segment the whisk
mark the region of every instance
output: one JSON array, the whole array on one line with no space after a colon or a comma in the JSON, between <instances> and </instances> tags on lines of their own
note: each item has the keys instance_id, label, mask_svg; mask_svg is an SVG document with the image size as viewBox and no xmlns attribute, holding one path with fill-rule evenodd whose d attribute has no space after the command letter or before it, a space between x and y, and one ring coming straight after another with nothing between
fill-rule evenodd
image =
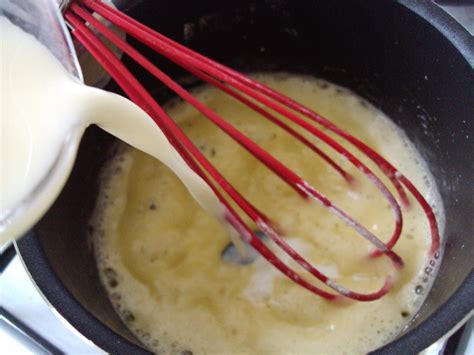
<instances>
[{"instance_id":1,"label":"whisk","mask_svg":"<svg viewBox=\"0 0 474 355\"><path fill-rule=\"evenodd\" d=\"M431 246L428 255L435 259L439 257L439 233L436 219L431 207L411 182L392 165L367 145L308 108L256 81L202 55L149 28L99 0L72 0L64 10L64 16L77 40L89 51L132 100L151 116L170 142L192 170L206 182L226 209L225 218L240 235L242 239L291 280L310 291L328 300L334 300L345 297L359 301L372 301L380 298L389 292L394 283L392 273L388 274L379 290L369 293L360 293L342 286L317 269L290 246L272 222L233 187L205 157L124 65L102 41L97 34L101 34L184 100L189 103L294 189L302 198L316 200L376 247L370 257L384 256L389 258L395 271L403 265L402 258L392 250L400 237L403 225L402 207L409 208L408 193L420 205L427 219L431 234ZM275 114L281 115L321 141L346 159L368 178L389 203L393 212L395 223L390 239L385 243L336 205L332 201L271 155L211 109L199 101L130 45L94 17L93 12L98 14L134 38L204 81L216 87L256 111L264 118L279 126L309 148L340 175L342 183L350 184L354 178L328 155L295 129ZM234 201L265 235L315 279L311 282L284 262L263 242L230 204L229 200ZM400 203L382 181L373 171L351 152L321 129L325 129L342 138L357 150L373 161L394 187ZM317 280L333 290L322 289Z\"/></svg>"}]
</instances>

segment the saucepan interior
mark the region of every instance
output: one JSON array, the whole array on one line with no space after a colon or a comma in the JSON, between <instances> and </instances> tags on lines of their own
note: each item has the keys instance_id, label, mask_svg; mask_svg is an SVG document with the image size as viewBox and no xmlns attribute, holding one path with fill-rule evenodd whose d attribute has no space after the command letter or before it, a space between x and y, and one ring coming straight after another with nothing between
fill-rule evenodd
<instances>
[{"instance_id":1,"label":"saucepan interior","mask_svg":"<svg viewBox=\"0 0 474 355\"><path fill-rule=\"evenodd\" d=\"M474 165L471 161L474 154L474 104L473 48L463 39L461 29L431 3L426 4L367 1L328 2L324 1L197 1L129 1L127 11L135 18L177 40L241 71L285 71L308 74L324 78L350 88L376 105L397 122L415 143L429 164L439 186L446 210L445 253L435 285L415 320L400 337L378 351L417 352L429 345L462 319L473 307L474 283L472 254L474 222L473 187ZM78 330L107 351L120 353L145 351L116 315L99 281L91 245L88 221L95 202L98 172L108 157L114 138L94 127L85 133L73 173L61 196L30 235L18 242L19 251L34 280L53 306ZM171 97L169 92L126 58L125 62L161 103ZM161 68L188 85L196 84L189 76L147 49L142 47L143 52L159 64ZM108 89L121 92L112 82Z\"/></svg>"}]
</instances>

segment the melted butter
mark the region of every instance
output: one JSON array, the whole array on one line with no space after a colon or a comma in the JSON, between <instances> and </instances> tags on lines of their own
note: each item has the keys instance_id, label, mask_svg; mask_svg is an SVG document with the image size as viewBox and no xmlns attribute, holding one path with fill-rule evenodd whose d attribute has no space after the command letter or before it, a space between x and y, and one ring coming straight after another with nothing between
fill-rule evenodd
<instances>
[{"instance_id":1,"label":"melted butter","mask_svg":"<svg viewBox=\"0 0 474 355\"><path fill-rule=\"evenodd\" d=\"M118 312L133 332L155 352L173 353L188 350L196 354L236 353L245 354L363 353L377 348L395 336L416 312L424 297L414 292L421 276L429 246L429 232L423 214L415 205L404 212L405 224L402 236L395 249L404 259L405 266L398 274L394 289L381 300L367 303L353 302L332 303L315 296L289 281L261 258L246 267L222 261L221 253L228 243L228 236L223 227L201 209L190 196L183 185L167 167L137 150L121 145L116 157L104 171L101 192L94 219L97 259L102 279ZM289 244L338 282L364 293L378 289L390 268L385 258L370 260L366 257L372 247L319 205L302 199L244 150L187 104L174 101L166 108L183 130L233 185L257 207L278 223ZM382 239L387 240L393 228L393 216L385 200L359 173L341 158L331 155L357 179L351 188L324 162L276 126L262 119L252 111L212 88L205 88L194 92L200 99L338 204ZM321 80L284 74L257 75L259 80L315 110L361 139L380 153L406 174L442 215L442 207L435 184L426 166L404 134L382 113L349 91Z\"/></svg>"}]
</instances>

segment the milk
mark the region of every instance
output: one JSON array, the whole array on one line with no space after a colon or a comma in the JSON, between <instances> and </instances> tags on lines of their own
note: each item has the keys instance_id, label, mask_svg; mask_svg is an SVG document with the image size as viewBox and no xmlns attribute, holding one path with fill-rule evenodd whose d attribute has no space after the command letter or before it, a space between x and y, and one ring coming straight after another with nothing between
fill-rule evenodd
<instances>
[{"instance_id":1,"label":"milk","mask_svg":"<svg viewBox=\"0 0 474 355\"><path fill-rule=\"evenodd\" d=\"M1 101L0 182L0 244L8 242L26 232L47 210L61 191L71 170L81 136L87 126L94 123L117 137L160 160L174 171L186 185L190 192L207 210L218 218L222 218L223 210L215 195L199 176L192 171L169 143L165 136L148 115L131 101L118 95L86 86L70 75L44 45L2 16L0 20L1 51L0 62Z\"/></svg>"}]
</instances>

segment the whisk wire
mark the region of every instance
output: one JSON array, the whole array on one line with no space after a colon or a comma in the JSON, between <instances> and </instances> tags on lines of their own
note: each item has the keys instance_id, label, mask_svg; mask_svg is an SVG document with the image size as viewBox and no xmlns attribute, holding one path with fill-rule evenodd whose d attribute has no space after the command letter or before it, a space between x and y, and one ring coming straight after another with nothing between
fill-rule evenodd
<instances>
[{"instance_id":1,"label":"whisk wire","mask_svg":"<svg viewBox=\"0 0 474 355\"><path fill-rule=\"evenodd\" d=\"M386 294L394 284L392 274L386 276L383 286L377 291L365 294L352 291L336 283L314 267L285 242L266 216L241 195L213 166L177 126L174 122L120 61L97 37L87 26L86 22L116 45L181 97L190 103L279 176L302 196L316 199L368 240L378 249L372 255L384 254L391 259L395 269L402 265L402 260L392 249L400 237L403 223L401 208L392 194L377 176L357 158L332 138L294 113L289 111L285 107L299 113L342 137L371 159L390 180L397 190L403 205L408 207L408 201L402 183L421 205L430 223L432 239L431 253L435 254L440 246L435 216L430 206L414 186L389 163L365 144L307 108L259 83L254 81L175 42L97 0L79 0L70 5L65 17L73 28L73 34L104 67L129 97L151 116L187 164L209 185L226 209L226 219L239 233L243 239L251 245L266 259L289 278L314 293L331 300L338 299L339 295L328 292L310 283L279 259L255 234L218 190L210 178L240 207L271 240L303 268L337 293L346 297L361 301L375 300ZM129 34L171 60L250 107L301 141L332 166L349 183L353 178L326 154L295 130L255 103L259 102L295 123L318 138L347 159L358 169L367 176L389 202L395 216L395 228L390 240L384 243L363 226L337 207L328 199L218 115L196 99L192 95L155 66L137 51L93 17L85 8L95 12L124 30Z\"/></svg>"}]
</instances>

